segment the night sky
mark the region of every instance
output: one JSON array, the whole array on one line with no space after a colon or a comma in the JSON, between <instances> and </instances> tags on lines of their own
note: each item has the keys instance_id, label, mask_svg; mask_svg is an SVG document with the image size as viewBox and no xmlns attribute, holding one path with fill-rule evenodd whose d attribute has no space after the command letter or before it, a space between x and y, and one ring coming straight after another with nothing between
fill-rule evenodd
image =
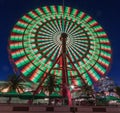
<instances>
[{"instance_id":1,"label":"night sky","mask_svg":"<svg viewBox=\"0 0 120 113\"><path fill-rule=\"evenodd\" d=\"M108 35L109 39L111 43L112 49L112 62L110 68L110 70L107 75L112 79L116 82L115 83L120 85L120 0L64 0L64 2L65 6L69 6L73 8L75 8L84 12L91 16L103 27L105 31ZM11 65L9 61L8 52L7 47L8 49L8 43L10 35L10 33L13 27L20 18L25 14L30 11L39 7L51 5L62 5L62 0L0 0L0 80L7 80L8 76L9 75L13 73L13 70Z\"/></svg>"}]
</instances>

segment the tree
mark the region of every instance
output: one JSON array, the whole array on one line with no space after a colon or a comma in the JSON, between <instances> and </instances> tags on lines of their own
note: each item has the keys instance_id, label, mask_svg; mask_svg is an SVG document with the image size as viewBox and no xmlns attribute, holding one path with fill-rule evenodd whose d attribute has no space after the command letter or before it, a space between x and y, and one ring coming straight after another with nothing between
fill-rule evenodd
<instances>
[{"instance_id":1,"label":"tree","mask_svg":"<svg viewBox=\"0 0 120 113\"><path fill-rule=\"evenodd\" d=\"M81 92L82 90L82 93L88 96L93 96L94 95L94 91L92 87L93 86L90 86L86 84L85 83L82 87Z\"/></svg>"},{"instance_id":2,"label":"tree","mask_svg":"<svg viewBox=\"0 0 120 113\"><path fill-rule=\"evenodd\" d=\"M94 96L95 93L93 87L87 84L85 84L81 87L81 91L80 98L82 99L81 102L82 105L91 105L95 104L95 94Z\"/></svg>"},{"instance_id":3,"label":"tree","mask_svg":"<svg viewBox=\"0 0 120 113\"><path fill-rule=\"evenodd\" d=\"M116 92L119 96L120 98L120 86L116 86L115 90L116 88Z\"/></svg>"},{"instance_id":4,"label":"tree","mask_svg":"<svg viewBox=\"0 0 120 113\"><path fill-rule=\"evenodd\" d=\"M46 78L45 84L41 87L43 87L44 92L48 92L49 97L53 92L57 92L56 89L56 88L60 89L60 84L57 84L57 78L55 78L55 75L53 75L49 74L47 80Z\"/></svg>"},{"instance_id":5,"label":"tree","mask_svg":"<svg viewBox=\"0 0 120 113\"><path fill-rule=\"evenodd\" d=\"M17 91L15 92L21 93L25 92L26 88L29 88L27 87L31 88L31 85L30 84L26 84L25 81L20 77L22 76L18 76L14 74L9 76L8 77L8 81L3 83L2 85L1 83L1 87L0 92L12 92ZM11 97L9 97L8 103L10 103L11 99Z\"/></svg>"},{"instance_id":6,"label":"tree","mask_svg":"<svg viewBox=\"0 0 120 113\"><path fill-rule=\"evenodd\" d=\"M28 87L31 88L31 85L30 84L26 84L25 82L21 77L14 74L12 76L11 74L8 78L8 81L3 83L2 85L1 83L1 87L0 91L2 92L6 92L15 91L19 93L22 93L26 91L24 90Z\"/></svg>"},{"instance_id":7,"label":"tree","mask_svg":"<svg viewBox=\"0 0 120 113\"><path fill-rule=\"evenodd\" d=\"M49 92L49 97L51 95L54 90L54 86L56 86L54 84L55 80L54 76L50 75L49 76L47 82L47 88Z\"/></svg>"},{"instance_id":8,"label":"tree","mask_svg":"<svg viewBox=\"0 0 120 113\"><path fill-rule=\"evenodd\" d=\"M57 84L57 78L55 78L55 75L49 74L47 79L46 79L45 83L43 87L43 91L48 93L49 97L53 92L57 92L57 93L59 92L55 89L60 89L60 84ZM49 99L49 104L51 104L51 99Z\"/></svg>"},{"instance_id":9,"label":"tree","mask_svg":"<svg viewBox=\"0 0 120 113\"><path fill-rule=\"evenodd\" d=\"M115 87L115 85L113 81L113 80L106 76L107 77L102 77L98 82L98 91L101 92L109 92L114 91Z\"/></svg>"}]
</instances>

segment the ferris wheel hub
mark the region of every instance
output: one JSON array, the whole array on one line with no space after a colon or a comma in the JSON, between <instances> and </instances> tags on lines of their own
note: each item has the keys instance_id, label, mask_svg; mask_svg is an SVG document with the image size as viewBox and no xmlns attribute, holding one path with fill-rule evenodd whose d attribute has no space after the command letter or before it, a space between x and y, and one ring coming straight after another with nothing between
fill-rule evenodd
<instances>
[{"instance_id":1,"label":"ferris wheel hub","mask_svg":"<svg viewBox=\"0 0 120 113\"><path fill-rule=\"evenodd\" d=\"M64 40L67 40L68 34L66 33L62 33L60 37L61 42L62 41L64 37Z\"/></svg>"}]
</instances>

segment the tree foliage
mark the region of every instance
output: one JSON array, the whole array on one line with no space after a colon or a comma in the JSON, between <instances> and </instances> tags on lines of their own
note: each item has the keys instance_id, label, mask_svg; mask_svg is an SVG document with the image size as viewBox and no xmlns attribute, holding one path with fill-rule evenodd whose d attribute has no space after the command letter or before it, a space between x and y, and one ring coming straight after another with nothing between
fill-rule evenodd
<instances>
[{"instance_id":1,"label":"tree foliage","mask_svg":"<svg viewBox=\"0 0 120 113\"><path fill-rule=\"evenodd\" d=\"M114 90L115 89L115 85L113 81L113 80L106 76L107 77L102 77L98 82L98 88L99 92L108 92L109 91L110 92Z\"/></svg>"},{"instance_id":2,"label":"tree foliage","mask_svg":"<svg viewBox=\"0 0 120 113\"><path fill-rule=\"evenodd\" d=\"M116 92L120 97L120 86L117 86L116 88Z\"/></svg>"},{"instance_id":3,"label":"tree foliage","mask_svg":"<svg viewBox=\"0 0 120 113\"><path fill-rule=\"evenodd\" d=\"M21 77L14 74L9 76L8 77L8 81L5 82L1 84L1 88L0 91L3 92L8 92L15 91L19 93L23 93L28 86L30 89L31 85L30 84L26 84L25 82Z\"/></svg>"}]
</instances>

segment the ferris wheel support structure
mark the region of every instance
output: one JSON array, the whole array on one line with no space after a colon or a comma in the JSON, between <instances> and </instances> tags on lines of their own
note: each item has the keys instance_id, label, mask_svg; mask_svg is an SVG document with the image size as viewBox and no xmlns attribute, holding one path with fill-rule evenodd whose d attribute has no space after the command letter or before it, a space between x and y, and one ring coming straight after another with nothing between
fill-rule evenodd
<instances>
[{"instance_id":1,"label":"ferris wheel support structure","mask_svg":"<svg viewBox=\"0 0 120 113\"><path fill-rule=\"evenodd\" d=\"M78 72L79 76L84 84L85 84L85 83L84 79L80 76L80 74L74 65L70 57L68 57L70 56L66 54L67 50L66 48L67 34L66 33L62 33L60 39L62 43L62 48L60 56L57 58L52 67L48 73L49 75L52 69L54 69L55 64L59 61L60 61L61 68L62 72L62 95L65 99L67 96L69 106L73 105L72 104L72 102L70 88L68 81L68 74L67 70L68 66L67 68L68 63L67 65L67 60L66 59L68 58L70 62L73 67L73 68L70 69L73 70L74 70ZM34 95L40 92L42 84L46 78L47 77L47 73L45 77L44 75L44 77L41 81L39 85L34 93Z\"/></svg>"},{"instance_id":2,"label":"ferris wheel support structure","mask_svg":"<svg viewBox=\"0 0 120 113\"><path fill-rule=\"evenodd\" d=\"M72 105L71 96L69 88L68 78L67 71L67 65L66 56L67 58L66 53L66 46L67 34L66 33L62 33L60 39L62 42L62 55L61 53L62 57L62 76L63 74L62 78L62 82L63 86L62 93L63 97L68 97L68 102L70 106Z\"/></svg>"},{"instance_id":3,"label":"ferris wheel support structure","mask_svg":"<svg viewBox=\"0 0 120 113\"><path fill-rule=\"evenodd\" d=\"M67 65L66 56L67 58L66 51L66 46L67 34L66 33L62 33L60 39L62 43L62 50L60 56L59 56L57 60L56 58L56 60L50 71L48 72L49 74L54 67L56 63L60 60L63 62L60 62L62 67L61 66L62 72L62 76L63 74L62 79L62 95L65 99L67 96L68 100L68 103L70 107L72 104L71 95L69 87L68 79L67 70ZM34 95L38 93L41 89L41 86L44 81L45 80L47 76L45 76L41 83L39 85L34 93Z\"/></svg>"}]
</instances>

